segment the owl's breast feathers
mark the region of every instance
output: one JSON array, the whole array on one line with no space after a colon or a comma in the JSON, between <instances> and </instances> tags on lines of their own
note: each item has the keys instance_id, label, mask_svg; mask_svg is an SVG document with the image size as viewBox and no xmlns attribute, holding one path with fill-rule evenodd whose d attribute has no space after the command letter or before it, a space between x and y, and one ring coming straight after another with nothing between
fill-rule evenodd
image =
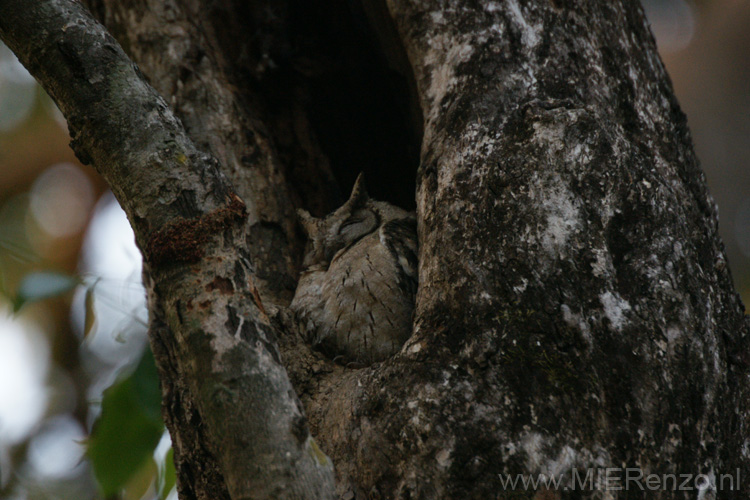
<instances>
[{"instance_id":1,"label":"owl's breast feathers","mask_svg":"<svg viewBox=\"0 0 750 500\"><path fill-rule=\"evenodd\" d=\"M370 199L365 188L364 178L361 173L355 183L350 197L342 206L322 219L315 218L303 209L298 210L301 224L308 236L308 248L304 261L305 270L301 274L291 308L298 318L307 340L329 356L360 364L381 361L397 353L411 333L418 274L418 246L415 216L389 203Z\"/></svg>"},{"instance_id":2,"label":"owl's breast feathers","mask_svg":"<svg viewBox=\"0 0 750 500\"><path fill-rule=\"evenodd\" d=\"M312 344L331 357L341 356L345 360L365 364L383 360L395 354L411 333L414 299L417 288L417 253L418 249L415 218L410 216L385 222L378 229L337 253L327 270L307 273L301 279L292 307L298 313Z\"/></svg>"}]
</instances>

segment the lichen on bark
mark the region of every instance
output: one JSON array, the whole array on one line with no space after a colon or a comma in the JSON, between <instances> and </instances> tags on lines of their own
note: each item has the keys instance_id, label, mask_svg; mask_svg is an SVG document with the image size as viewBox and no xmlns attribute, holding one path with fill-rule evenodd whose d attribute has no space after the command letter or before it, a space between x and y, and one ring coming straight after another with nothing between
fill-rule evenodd
<instances>
[{"instance_id":1,"label":"lichen on bark","mask_svg":"<svg viewBox=\"0 0 750 500\"><path fill-rule=\"evenodd\" d=\"M693 150L689 133L638 2L528 1L483 2L402 0L314 3L276 1L204 3L192 0L134 3L88 1L172 105L195 143L221 161L196 175L218 167L247 205L248 221L211 236L218 249L199 260L204 270L196 276L167 269L160 278L176 285L155 289L154 316L152 343L165 380L166 415L173 431L184 496L226 497L232 457L253 435L241 432L216 439L205 429L222 427L221 412L249 411L248 421L263 424L258 391L279 389L277 376L254 379L279 356L304 407L315 442L306 437L301 409L289 411L285 435L316 461L318 447L334 461L340 498L502 498L533 493L503 491L498 474L569 474L573 468L641 467L644 473L748 473L748 333L744 310L733 288L717 228L718 216ZM332 179L354 178L361 167L348 161L358 154L408 193L415 179L420 249L420 276L413 335L393 359L358 371L335 365L313 352L297 337L285 307L293 289L303 241L292 212L299 205L322 214L339 202ZM189 207L187 220L225 207L225 195L199 215L192 212L199 197L168 190L171 210ZM223 362L241 366L243 356L251 362L245 385L214 375ZM422 120L386 111L390 87L406 109L419 108ZM378 125L367 137L352 138L351 131L370 120ZM420 166L406 162L421 138ZM719 498L747 497L747 484L738 491L719 493ZM216 358L189 360L189 352L222 353ZM592 491L550 494L572 499L598 494ZM693 493L663 490L661 498L688 498ZM647 498L646 492L611 493L622 498ZM173 335L192 322L200 326L184 337ZM276 401L293 407L297 399L284 392ZM149 229L138 210L133 225ZM362 110L362 117L347 122L351 109Z\"/></svg>"}]
</instances>

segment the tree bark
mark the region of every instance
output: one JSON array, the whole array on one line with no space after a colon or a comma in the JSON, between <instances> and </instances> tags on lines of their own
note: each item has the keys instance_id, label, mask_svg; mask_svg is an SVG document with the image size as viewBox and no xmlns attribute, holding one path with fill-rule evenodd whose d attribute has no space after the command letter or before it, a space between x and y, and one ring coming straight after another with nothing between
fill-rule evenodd
<instances>
[{"instance_id":1,"label":"tree bark","mask_svg":"<svg viewBox=\"0 0 750 500\"><path fill-rule=\"evenodd\" d=\"M400 411L401 433L419 416L422 426L439 428L409 461L414 470L441 469L430 476L438 493L452 497L492 494L491 480L479 487L471 481L504 472L561 473L573 467L641 467L644 473L747 474L747 456L742 450L747 430L747 325L743 306L733 289L717 228L719 219L692 148L689 133L638 2L505 2L464 9L460 2L400 2L388 2L415 72L425 124L417 197L420 230L420 285L413 341L407 352L436 363L405 385L406 392L388 396L380 405L393 408L396 401L423 401L411 411ZM686 498L695 492L663 491L660 498ZM426 388L445 387L427 399ZM630 491L621 495L628 498L647 495ZM724 491L721 498L744 494Z\"/></svg>"},{"instance_id":2,"label":"tree bark","mask_svg":"<svg viewBox=\"0 0 750 500\"><path fill-rule=\"evenodd\" d=\"M262 479L281 489L285 472L292 471L288 498L315 498L330 488L324 462L287 460L274 454L287 445L301 457L315 448L287 385L287 373L304 406L313 434L335 465L339 498L694 498L696 490L642 490L509 491L503 488L500 474L559 474L570 487L574 471L639 468L642 474L704 474L718 486L722 474L748 475L748 326L717 235L718 216L693 150L689 133L638 2L517 1L493 2L426 1L346 2L152 0L131 4L109 0L87 2L168 100L197 146L220 160L198 153L153 93L93 104L80 93L102 80L119 82L116 90L146 89L141 80L97 70L96 64L114 49L71 56L60 30L41 38L38 24L21 29L21 8L1 4L0 34L45 85L69 118L77 151L103 171L131 218L151 275L151 339L162 377L166 419L174 442L182 498L280 498L279 490L263 489ZM361 370L335 365L300 342L286 316L303 241L294 224L293 207L303 206L322 216L340 201L335 178L345 187L361 169L378 175L382 197L407 207L414 186L420 239L420 282L412 337L394 359ZM186 263L171 264L184 232L213 234ZM750 488L741 482L705 497L745 498ZM126 139L104 144L97 134L114 127ZM247 219L232 194L230 184L247 204ZM286 372L275 361L277 338ZM159 110L134 118L131 109ZM258 457L276 464L260 470ZM420 166L416 172L416 147L421 143Z\"/></svg>"},{"instance_id":3,"label":"tree bark","mask_svg":"<svg viewBox=\"0 0 750 500\"><path fill-rule=\"evenodd\" d=\"M332 464L310 436L304 414L280 360L275 335L253 282L253 268L245 248L248 237L247 210L211 155L198 151L161 97L147 83L116 42L79 3L67 0L0 3L0 36L51 95L67 118L75 153L83 163L93 163L111 187L128 216L144 258L150 313L150 339L160 368L167 424L173 440L182 496L190 498L330 498L333 490Z\"/></svg>"}]
</instances>

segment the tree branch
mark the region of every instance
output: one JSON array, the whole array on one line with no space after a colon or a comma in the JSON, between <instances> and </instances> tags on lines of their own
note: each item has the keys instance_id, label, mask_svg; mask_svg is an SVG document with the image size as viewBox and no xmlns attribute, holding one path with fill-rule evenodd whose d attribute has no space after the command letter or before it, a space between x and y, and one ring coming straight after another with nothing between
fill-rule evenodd
<instances>
[{"instance_id":1,"label":"tree branch","mask_svg":"<svg viewBox=\"0 0 750 500\"><path fill-rule=\"evenodd\" d=\"M211 157L197 150L163 100L146 82L113 38L74 0L9 1L0 1L0 36L58 104L68 121L74 151L83 163L93 163L111 187L129 217L144 256L152 317L150 334L163 379L168 424L174 440L185 454L193 444L203 449L204 469L180 470L180 492L189 497L220 498L228 493L234 498L331 498L333 486L332 466L310 436L303 413L280 361L274 335L252 285L252 265L242 253L246 236L246 209ZM186 443L172 412L183 412L205 435L205 442ZM213 456L219 472L209 466Z\"/></svg>"}]
</instances>

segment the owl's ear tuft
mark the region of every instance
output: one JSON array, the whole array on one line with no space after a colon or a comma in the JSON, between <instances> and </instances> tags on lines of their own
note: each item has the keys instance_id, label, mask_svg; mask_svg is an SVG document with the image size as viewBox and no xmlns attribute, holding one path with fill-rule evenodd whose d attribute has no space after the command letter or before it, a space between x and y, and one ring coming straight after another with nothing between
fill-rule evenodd
<instances>
[{"instance_id":1,"label":"owl's ear tuft","mask_svg":"<svg viewBox=\"0 0 750 500\"><path fill-rule=\"evenodd\" d=\"M344 205L353 209L361 206L369 200L369 196L367 192L364 174L362 171L358 176L354 184L349 200Z\"/></svg>"},{"instance_id":2,"label":"owl's ear tuft","mask_svg":"<svg viewBox=\"0 0 750 500\"><path fill-rule=\"evenodd\" d=\"M316 234L318 230L318 219L312 216L309 212L304 209L299 208L301 209L297 209L297 214L300 222L304 230L308 237L312 238Z\"/></svg>"}]
</instances>

